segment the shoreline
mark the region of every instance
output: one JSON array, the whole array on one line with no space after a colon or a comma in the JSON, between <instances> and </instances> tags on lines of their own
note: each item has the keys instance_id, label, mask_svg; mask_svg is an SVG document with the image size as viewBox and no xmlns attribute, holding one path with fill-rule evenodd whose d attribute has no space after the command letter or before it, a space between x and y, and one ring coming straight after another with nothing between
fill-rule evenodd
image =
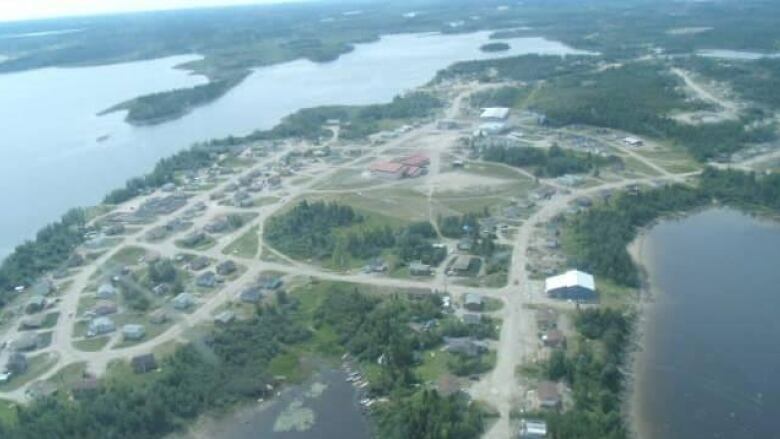
<instances>
[{"instance_id":1,"label":"shoreline","mask_svg":"<svg viewBox=\"0 0 780 439\"><path fill-rule=\"evenodd\" d=\"M630 436L635 439L651 439L645 421L642 417L641 396L641 391L638 387L646 362L644 357L646 353L644 345L649 323L648 315L653 302L653 289L650 283L648 273L653 265L650 257L651 245L649 237L650 231L655 223L641 229L633 241L629 244L627 249L634 263L639 270L642 280L636 305L637 311L637 319L631 339L631 348L628 353L627 365L630 369L631 374L626 389L624 404L626 408L625 416Z\"/></svg>"}]
</instances>

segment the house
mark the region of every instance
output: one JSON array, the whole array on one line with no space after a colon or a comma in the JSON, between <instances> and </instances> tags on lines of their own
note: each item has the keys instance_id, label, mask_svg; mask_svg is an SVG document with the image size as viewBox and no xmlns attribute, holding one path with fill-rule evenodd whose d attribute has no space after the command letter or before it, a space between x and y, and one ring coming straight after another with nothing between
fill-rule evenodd
<instances>
[{"instance_id":1,"label":"house","mask_svg":"<svg viewBox=\"0 0 780 439\"><path fill-rule=\"evenodd\" d=\"M217 265L216 270L217 274L222 276L226 276L231 274L235 272L238 268L236 263L231 260L227 260Z\"/></svg>"},{"instance_id":2,"label":"house","mask_svg":"<svg viewBox=\"0 0 780 439\"><path fill-rule=\"evenodd\" d=\"M388 267L386 263L380 258L372 258L369 262L363 269L364 272L369 273L382 273L387 271Z\"/></svg>"},{"instance_id":3,"label":"house","mask_svg":"<svg viewBox=\"0 0 780 439\"><path fill-rule=\"evenodd\" d=\"M540 408L555 409L560 408L562 400L561 399L561 395L557 383L550 381L542 381L537 386L536 393L537 403Z\"/></svg>"},{"instance_id":4,"label":"house","mask_svg":"<svg viewBox=\"0 0 780 439\"><path fill-rule=\"evenodd\" d=\"M232 322L235 318L235 314L231 311L226 310L218 314L214 318L214 322L219 325L226 325Z\"/></svg>"},{"instance_id":5,"label":"house","mask_svg":"<svg viewBox=\"0 0 780 439\"><path fill-rule=\"evenodd\" d=\"M484 305L484 301L482 296L476 293L466 293L464 296L464 308L471 311L481 311Z\"/></svg>"},{"instance_id":6,"label":"house","mask_svg":"<svg viewBox=\"0 0 780 439\"><path fill-rule=\"evenodd\" d=\"M284 284L281 278L277 276L272 277L262 277L259 279L262 288L270 290L275 290L279 288Z\"/></svg>"},{"instance_id":7,"label":"house","mask_svg":"<svg viewBox=\"0 0 780 439\"><path fill-rule=\"evenodd\" d=\"M54 283L48 279L41 279L33 285L30 289L31 295L36 296L47 296L52 293L56 290Z\"/></svg>"},{"instance_id":8,"label":"house","mask_svg":"<svg viewBox=\"0 0 780 439\"><path fill-rule=\"evenodd\" d=\"M379 161L373 163L369 166L369 170L374 176L387 179L396 180L401 179L404 175L405 167L403 164L389 161Z\"/></svg>"},{"instance_id":9,"label":"house","mask_svg":"<svg viewBox=\"0 0 780 439\"><path fill-rule=\"evenodd\" d=\"M186 247L194 247L207 240L208 236L204 232L200 231L196 231L191 233L185 237L181 240L181 244Z\"/></svg>"},{"instance_id":10,"label":"house","mask_svg":"<svg viewBox=\"0 0 780 439\"><path fill-rule=\"evenodd\" d=\"M261 288L257 286L252 286L245 289L240 293L239 297L242 302L254 304L258 303L264 298L264 294Z\"/></svg>"},{"instance_id":11,"label":"house","mask_svg":"<svg viewBox=\"0 0 780 439\"><path fill-rule=\"evenodd\" d=\"M167 322L169 318L166 312L162 309L158 309L152 313L149 317L150 323L158 325L163 324Z\"/></svg>"},{"instance_id":12,"label":"house","mask_svg":"<svg viewBox=\"0 0 780 439\"><path fill-rule=\"evenodd\" d=\"M26 357L23 353L19 352L15 352L10 355L6 364L6 370L13 375L17 375L22 374L27 371L28 367L28 362Z\"/></svg>"},{"instance_id":13,"label":"house","mask_svg":"<svg viewBox=\"0 0 780 439\"><path fill-rule=\"evenodd\" d=\"M171 286L165 283L160 283L152 288L153 293L158 296L163 296L167 294L171 291Z\"/></svg>"},{"instance_id":14,"label":"house","mask_svg":"<svg viewBox=\"0 0 780 439\"><path fill-rule=\"evenodd\" d=\"M157 363L154 354L150 353L136 356L131 359L131 366L136 374L142 374L157 369Z\"/></svg>"},{"instance_id":15,"label":"house","mask_svg":"<svg viewBox=\"0 0 780 439\"><path fill-rule=\"evenodd\" d=\"M401 164L409 167L422 168L428 166L430 163L430 159L427 154L419 152L404 158L400 160Z\"/></svg>"},{"instance_id":16,"label":"house","mask_svg":"<svg viewBox=\"0 0 780 439\"><path fill-rule=\"evenodd\" d=\"M104 283L99 286L96 294L97 298L102 299L112 299L116 296L117 292L116 288L112 284L108 283Z\"/></svg>"},{"instance_id":17,"label":"house","mask_svg":"<svg viewBox=\"0 0 780 439\"><path fill-rule=\"evenodd\" d=\"M508 118L510 113L510 109L505 107L489 107L487 108L483 108L480 117L481 120L486 121L499 122L504 121Z\"/></svg>"},{"instance_id":18,"label":"house","mask_svg":"<svg viewBox=\"0 0 780 439\"><path fill-rule=\"evenodd\" d=\"M87 337L92 337L101 335L106 334L112 332L116 329L114 322L110 318L102 316L104 317L97 317L91 320L88 327L87 333Z\"/></svg>"},{"instance_id":19,"label":"house","mask_svg":"<svg viewBox=\"0 0 780 439\"><path fill-rule=\"evenodd\" d=\"M518 439L545 439L547 436L547 425L544 420L528 419L522 419L520 422L520 426L518 434Z\"/></svg>"},{"instance_id":20,"label":"house","mask_svg":"<svg viewBox=\"0 0 780 439\"><path fill-rule=\"evenodd\" d=\"M30 397L34 399L45 398L49 397L53 395L57 392L58 388L56 384L50 381L44 380L40 380L31 384L28 388L26 392Z\"/></svg>"},{"instance_id":21,"label":"house","mask_svg":"<svg viewBox=\"0 0 780 439\"><path fill-rule=\"evenodd\" d=\"M462 255L457 257L451 267L452 271L461 274L468 272L472 267L474 263L475 258L469 255Z\"/></svg>"},{"instance_id":22,"label":"house","mask_svg":"<svg viewBox=\"0 0 780 439\"><path fill-rule=\"evenodd\" d=\"M550 297L560 299L582 301L593 301L597 300L594 277L590 274L575 270L570 270L562 274L550 277L545 280L545 293Z\"/></svg>"},{"instance_id":23,"label":"house","mask_svg":"<svg viewBox=\"0 0 780 439\"><path fill-rule=\"evenodd\" d=\"M477 325L481 323L482 321L482 315L477 313L464 313L462 317L462 320L464 324L469 325Z\"/></svg>"},{"instance_id":24,"label":"house","mask_svg":"<svg viewBox=\"0 0 780 439\"><path fill-rule=\"evenodd\" d=\"M565 345L566 338L562 332L555 328L547 331L542 335L541 339L543 343L546 347L556 348Z\"/></svg>"},{"instance_id":25,"label":"house","mask_svg":"<svg viewBox=\"0 0 780 439\"><path fill-rule=\"evenodd\" d=\"M15 351L21 352L34 350L38 348L39 344L39 338L37 334L33 333L23 333L11 343L11 349Z\"/></svg>"},{"instance_id":26,"label":"house","mask_svg":"<svg viewBox=\"0 0 780 439\"><path fill-rule=\"evenodd\" d=\"M45 314L36 314L38 315L31 316L27 318L23 319L19 327L24 330L34 329L38 329L44 326L46 318Z\"/></svg>"},{"instance_id":27,"label":"house","mask_svg":"<svg viewBox=\"0 0 780 439\"><path fill-rule=\"evenodd\" d=\"M25 312L29 314L35 313L41 311L45 307L46 303L46 299L42 296L35 296L30 298L25 306Z\"/></svg>"},{"instance_id":28,"label":"house","mask_svg":"<svg viewBox=\"0 0 780 439\"><path fill-rule=\"evenodd\" d=\"M631 136L627 136L629 137L626 137L622 140L624 144L634 147L638 147L643 145L643 140L640 139L636 137Z\"/></svg>"},{"instance_id":29,"label":"house","mask_svg":"<svg viewBox=\"0 0 780 439\"><path fill-rule=\"evenodd\" d=\"M432 271L432 267L419 261L416 261L409 264L409 271L411 275L418 276L426 276L430 275Z\"/></svg>"},{"instance_id":30,"label":"house","mask_svg":"<svg viewBox=\"0 0 780 439\"><path fill-rule=\"evenodd\" d=\"M95 315L100 316L104 316L114 314L118 311L118 307L114 302L108 301L101 301L96 304L92 311Z\"/></svg>"},{"instance_id":31,"label":"house","mask_svg":"<svg viewBox=\"0 0 780 439\"><path fill-rule=\"evenodd\" d=\"M208 271L198 276L196 280L196 285L203 288L211 288L215 287L217 283L217 279L215 273L211 271Z\"/></svg>"},{"instance_id":32,"label":"house","mask_svg":"<svg viewBox=\"0 0 780 439\"><path fill-rule=\"evenodd\" d=\"M457 249L460 251L471 251L473 247L475 241L471 238L466 237L461 239L460 239L457 245Z\"/></svg>"},{"instance_id":33,"label":"house","mask_svg":"<svg viewBox=\"0 0 780 439\"><path fill-rule=\"evenodd\" d=\"M450 353L457 354L469 357L475 357L487 352L487 346L484 342L479 342L470 338L452 338L444 337L445 345L444 350Z\"/></svg>"},{"instance_id":34,"label":"house","mask_svg":"<svg viewBox=\"0 0 780 439\"><path fill-rule=\"evenodd\" d=\"M180 310L187 310L195 304L195 300L192 294L184 292L179 294L172 300L174 308Z\"/></svg>"},{"instance_id":35,"label":"house","mask_svg":"<svg viewBox=\"0 0 780 439\"><path fill-rule=\"evenodd\" d=\"M206 225L204 228L207 232L212 233L224 233L230 229L230 223L227 218L223 217L224 218L219 218Z\"/></svg>"},{"instance_id":36,"label":"house","mask_svg":"<svg viewBox=\"0 0 780 439\"><path fill-rule=\"evenodd\" d=\"M189 264L189 268L194 271L198 271L203 269L209 266L211 262L208 257L204 256L199 256L192 260Z\"/></svg>"},{"instance_id":37,"label":"house","mask_svg":"<svg viewBox=\"0 0 780 439\"><path fill-rule=\"evenodd\" d=\"M121 328L122 335L124 340L128 341L137 340L144 338L146 334L144 326L139 324L126 324Z\"/></svg>"}]
</instances>

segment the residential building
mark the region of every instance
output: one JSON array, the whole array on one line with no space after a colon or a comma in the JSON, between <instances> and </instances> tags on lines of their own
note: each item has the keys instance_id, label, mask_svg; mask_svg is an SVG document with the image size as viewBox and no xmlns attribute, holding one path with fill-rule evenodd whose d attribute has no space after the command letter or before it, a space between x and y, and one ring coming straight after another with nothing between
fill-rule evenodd
<instances>
[{"instance_id":1,"label":"residential building","mask_svg":"<svg viewBox=\"0 0 780 439\"><path fill-rule=\"evenodd\" d=\"M45 307L46 303L46 299L42 296L35 296L30 298L25 306L25 312L30 314L35 313L41 311Z\"/></svg>"},{"instance_id":2,"label":"residential building","mask_svg":"<svg viewBox=\"0 0 780 439\"><path fill-rule=\"evenodd\" d=\"M44 326L46 318L45 314L36 314L38 315L31 316L22 320L20 327L25 330L32 329L38 329Z\"/></svg>"},{"instance_id":3,"label":"residential building","mask_svg":"<svg viewBox=\"0 0 780 439\"><path fill-rule=\"evenodd\" d=\"M541 408L552 409L559 409L562 401L560 392L557 383L550 381L542 381L537 385L536 394L538 406Z\"/></svg>"},{"instance_id":4,"label":"residential building","mask_svg":"<svg viewBox=\"0 0 780 439\"><path fill-rule=\"evenodd\" d=\"M403 164L390 161L379 161L370 165L369 169L373 175L382 178L395 180L400 179L404 176L405 167Z\"/></svg>"},{"instance_id":5,"label":"residential building","mask_svg":"<svg viewBox=\"0 0 780 439\"><path fill-rule=\"evenodd\" d=\"M520 426L518 434L518 439L545 439L547 436L547 425L544 420L530 419L522 419L520 422Z\"/></svg>"},{"instance_id":6,"label":"residential building","mask_svg":"<svg viewBox=\"0 0 780 439\"><path fill-rule=\"evenodd\" d=\"M235 320L235 313L231 311L227 310L216 315L214 318L215 323L219 325L226 325L230 323Z\"/></svg>"},{"instance_id":7,"label":"residential building","mask_svg":"<svg viewBox=\"0 0 780 439\"><path fill-rule=\"evenodd\" d=\"M172 301L174 308L180 310L186 310L190 308L195 304L195 300L192 294L184 292L177 295Z\"/></svg>"},{"instance_id":8,"label":"residential building","mask_svg":"<svg viewBox=\"0 0 780 439\"><path fill-rule=\"evenodd\" d=\"M445 337L444 341L445 345L444 350L450 353L452 353L470 357L475 357L488 351L487 346L484 342L477 341L470 338L451 338Z\"/></svg>"},{"instance_id":9,"label":"residential building","mask_svg":"<svg viewBox=\"0 0 780 439\"><path fill-rule=\"evenodd\" d=\"M419 261L416 261L409 264L409 270L411 275L418 276L426 276L430 275L432 271L432 267Z\"/></svg>"},{"instance_id":10,"label":"residential building","mask_svg":"<svg viewBox=\"0 0 780 439\"><path fill-rule=\"evenodd\" d=\"M464 308L473 311L481 311L484 305L484 301L482 296L476 293L466 293L464 296Z\"/></svg>"},{"instance_id":11,"label":"residential building","mask_svg":"<svg viewBox=\"0 0 780 439\"><path fill-rule=\"evenodd\" d=\"M258 286L250 286L242 291L239 296L240 300L243 302L253 304L259 303L263 299L264 295L263 290Z\"/></svg>"},{"instance_id":12,"label":"residential building","mask_svg":"<svg viewBox=\"0 0 780 439\"><path fill-rule=\"evenodd\" d=\"M562 332L558 329L553 328L547 331L542 335L541 339L545 347L557 348L565 345L566 338Z\"/></svg>"},{"instance_id":13,"label":"residential building","mask_svg":"<svg viewBox=\"0 0 780 439\"><path fill-rule=\"evenodd\" d=\"M93 313L98 316L104 316L114 314L118 311L118 307L114 302L108 301L99 301L93 309Z\"/></svg>"},{"instance_id":14,"label":"residential building","mask_svg":"<svg viewBox=\"0 0 780 439\"><path fill-rule=\"evenodd\" d=\"M86 336L91 337L107 334L113 332L116 328L114 322L110 318L106 317L96 317L90 321Z\"/></svg>"},{"instance_id":15,"label":"residential building","mask_svg":"<svg viewBox=\"0 0 780 439\"><path fill-rule=\"evenodd\" d=\"M508 118L510 113L510 109L505 107L490 107L486 108L483 108L480 116L480 120L487 121L499 122L504 121Z\"/></svg>"},{"instance_id":16,"label":"residential building","mask_svg":"<svg viewBox=\"0 0 780 439\"><path fill-rule=\"evenodd\" d=\"M122 335L124 340L129 341L140 340L146 336L145 327L139 324L126 324L121 328Z\"/></svg>"},{"instance_id":17,"label":"residential building","mask_svg":"<svg viewBox=\"0 0 780 439\"><path fill-rule=\"evenodd\" d=\"M459 255L455 260L451 267L452 271L456 272L458 274L462 274L466 273L474 266L475 258L469 255Z\"/></svg>"},{"instance_id":18,"label":"residential building","mask_svg":"<svg viewBox=\"0 0 780 439\"><path fill-rule=\"evenodd\" d=\"M10 355L6 364L6 370L12 374L17 375L22 374L27 371L28 367L28 362L26 357L23 353L19 352L15 352Z\"/></svg>"},{"instance_id":19,"label":"residential building","mask_svg":"<svg viewBox=\"0 0 780 439\"><path fill-rule=\"evenodd\" d=\"M131 359L131 366L136 374L141 374L149 372L158 368L157 363L154 354L150 353L136 356Z\"/></svg>"},{"instance_id":20,"label":"residential building","mask_svg":"<svg viewBox=\"0 0 780 439\"><path fill-rule=\"evenodd\" d=\"M545 292L550 297L567 300L584 301L597 301L597 296L594 277L590 274L575 270L570 270L562 274L550 277L545 280Z\"/></svg>"},{"instance_id":21,"label":"residential building","mask_svg":"<svg viewBox=\"0 0 780 439\"><path fill-rule=\"evenodd\" d=\"M192 260L189 264L189 268L194 271L198 271L203 269L209 266L211 262L208 257L204 256L199 256Z\"/></svg>"},{"instance_id":22,"label":"residential building","mask_svg":"<svg viewBox=\"0 0 780 439\"><path fill-rule=\"evenodd\" d=\"M21 352L34 350L38 348L39 344L39 338L37 334L33 333L25 333L19 335L11 344L11 348L12 350Z\"/></svg>"},{"instance_id":23,"label":"residential building","mask_svg":"<svg viewBox=\"0 0 780 439\"><path fill-rule=\"evenodd\" d=\"M112 299L116 296L117 292L116 287L109 283L104 283L99 286L96 294L97 298L102 299Z\"/></svg>"},{"instance_id":24,"label":"residential building","mask_svg":"<svg viewBox=\"0 0 780 439\"><path fill-rule=\"evenodd\" d=\"M235 272L238 268L236 263L231 260L227 260L217 265L216 270L217 274L222 276L226 276L231 274Z\"/></svg>"},{"instance_id":25,"label":"residential building","mask_svg":"<svg viewBox=\"0 0 780 439\"><path fill-rule=\"evenodd\" d=\"M217 279L215 273L211 271L208 271L198 276L196 280L196 286L204 288L211 288L215 287L217 283Z\"/></svg>"}]
</instances>

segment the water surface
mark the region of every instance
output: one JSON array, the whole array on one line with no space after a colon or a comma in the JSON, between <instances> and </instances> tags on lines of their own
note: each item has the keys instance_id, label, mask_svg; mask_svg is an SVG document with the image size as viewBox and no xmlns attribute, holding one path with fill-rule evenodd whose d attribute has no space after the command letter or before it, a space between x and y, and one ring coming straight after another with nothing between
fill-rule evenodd
<instances>
[{"instance_id":1,"label":"water surface","mask_svg":"<svg viewBox=\"0 0 780 439\"><path fill-rule=\"evenodd\" d=\"M0 204L7 209L0 217L0 256L7 254L11 248L71 207L96 203L111 189L119 187L128 179L148 172L156 161L188 146L193 142L244 134L274 126L283 117L301 108L330 104L365 104L386 102L399 93L424 84L439 70L457 61L501 57L532 53L559 55L584 53L542 38L510 38L511 50L500 54L485 54L478 49L489 40L489 32L457 35L411 34L385 36L378 42L357 45L355 50L333 62L323 64L302 60L257 69L244 82L210 105L199 108L180 119L152 127L133 127L124 122L122 112L96 117L97 112L138 95L204 83L205 79L172 67L193 57L179 57L98 67L54 68L0 75L0 118L4 134L0 142L3 158L0 162Z\"/></svg>"},{"instance_id":2,"label":"water surface","mask_svg":"<svg viewBox=\"0 0 780 439\"><path fill-rule=\"evenodd\" d=\"M709 210L678 221L665 221L650 231L648 252L650 281L657 301L645 315L644 353L639 354L635 401L646 439L662 438L667 439L714 438L733 439L779 438L777 415L780 411L780 352L777 341L780 337L780 224L759 220L731 210Z\"/></svg>"}]
</instances>

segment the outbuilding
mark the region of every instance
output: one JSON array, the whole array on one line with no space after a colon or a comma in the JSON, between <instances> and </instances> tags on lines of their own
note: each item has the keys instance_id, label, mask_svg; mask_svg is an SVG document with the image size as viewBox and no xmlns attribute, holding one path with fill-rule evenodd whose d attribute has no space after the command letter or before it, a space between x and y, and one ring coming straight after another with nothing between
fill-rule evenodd
<instances>
[{"instance_id":1,"label":"outbuilding","mask_svg":"<svg viewBox=\"0 0 780 439\"><path fill-rule=\"evenodd\" d=\"M484 305L484 301L481 295L476 293L466 293L464 296L464 308L473 311L481 311Z\"/></svg>"},{"instance_id":2,"label":"outbuilding","mask_svg":"<svg viewBox=\"0 0 780 439\"><path fill-rule=\"evenodd\" d=\"M480 117L484 121L493 121L498 122L506 120L509 116L510 112L510 109L505 107L489 107L487 108L483 108Z\"/></svg>"},{"instance_id":3,"label":"outbuilding","mask_svg":"<svg viewBox=\"0 0 780 439\"><path fill-rule=\"evenodd\" d=\"M104 283L99 286L96 295L99 299L111 299L115 297L117 292L115 287L109 283Z\"/></svg>"},{"instance_id":4,"label":"outbuilding","mask_svg":"<svg viewBox=\"0 0 780 439\"><path fill-rule=\"evenodd\" d=\"M114 322L110 318L106 317L97 317L90 321L87 332L87 337L92 337L101 335L113 332L116 328Z\"/></svg>"},{"instance_id":5,"label":"outbuilding","mask_svg":"<svg viewBox=\"0 0 780 439\"><path fill-rule=\"evenodd\" d=\"M136 374L141 374L149 372L158 368L157 363L154 354L150 353L136 356L131 359L131 365L133 369Z\"/></svg>"},{"instance_id":6,"label":"outbuilding","mask_svg":"<svg viewBox=\"0 0 780 439\"><path fill-rule=\"evenodd\" d=\"M518 439L545 439L547 436L547 425L544 420L530 419L523 419L520 423L520 428L518 434Z\"/></svg>"},{"instance_id":7,"label":"outbuilding","mask_svg":"<svg viewBox=\"0 0 780 439\"><path fill-rule=\"evenodd\" d=\"M139 324L127 324L122 327L122 335L124 340L129 341L139 340L145 337L146 335L144 326Z\"/></svg>"},{"instance_id":8,"label":"outbuilding","mask_svg":"<svg viewBox=\"0 0 780 439\"><path fill-rule=\"evenodd\" d=\"M590 274L576 270L570 270L562 274L550 277L545 280L545 291L548 296L554 298L567 300L584 301L588 302L597 300L597 296L594 277Z\"/></svg>"},{"instance_id":9,"label":"outbuilding","mask_svg":"<svg viewBox=\"0 0 780 439\"><path fill-rule=\"evenodd\" d=\"M195 302L193 295L189 293L184 292L177 295L173 300L173 308L180 310L186 310L193 306Z\"/></svg>"},{"instance_id":10,"label":"outbuilding","mask_svg":"<svg viewBox=\"0 0 780 439\"><path fill-rule=\"evenodd\" d=\"M540 408L555 409L560 408L561 404L561 395L557 383L550 381L543 381L538 384L536 393L538 405Z\"/></svg>"}]
</instances>

